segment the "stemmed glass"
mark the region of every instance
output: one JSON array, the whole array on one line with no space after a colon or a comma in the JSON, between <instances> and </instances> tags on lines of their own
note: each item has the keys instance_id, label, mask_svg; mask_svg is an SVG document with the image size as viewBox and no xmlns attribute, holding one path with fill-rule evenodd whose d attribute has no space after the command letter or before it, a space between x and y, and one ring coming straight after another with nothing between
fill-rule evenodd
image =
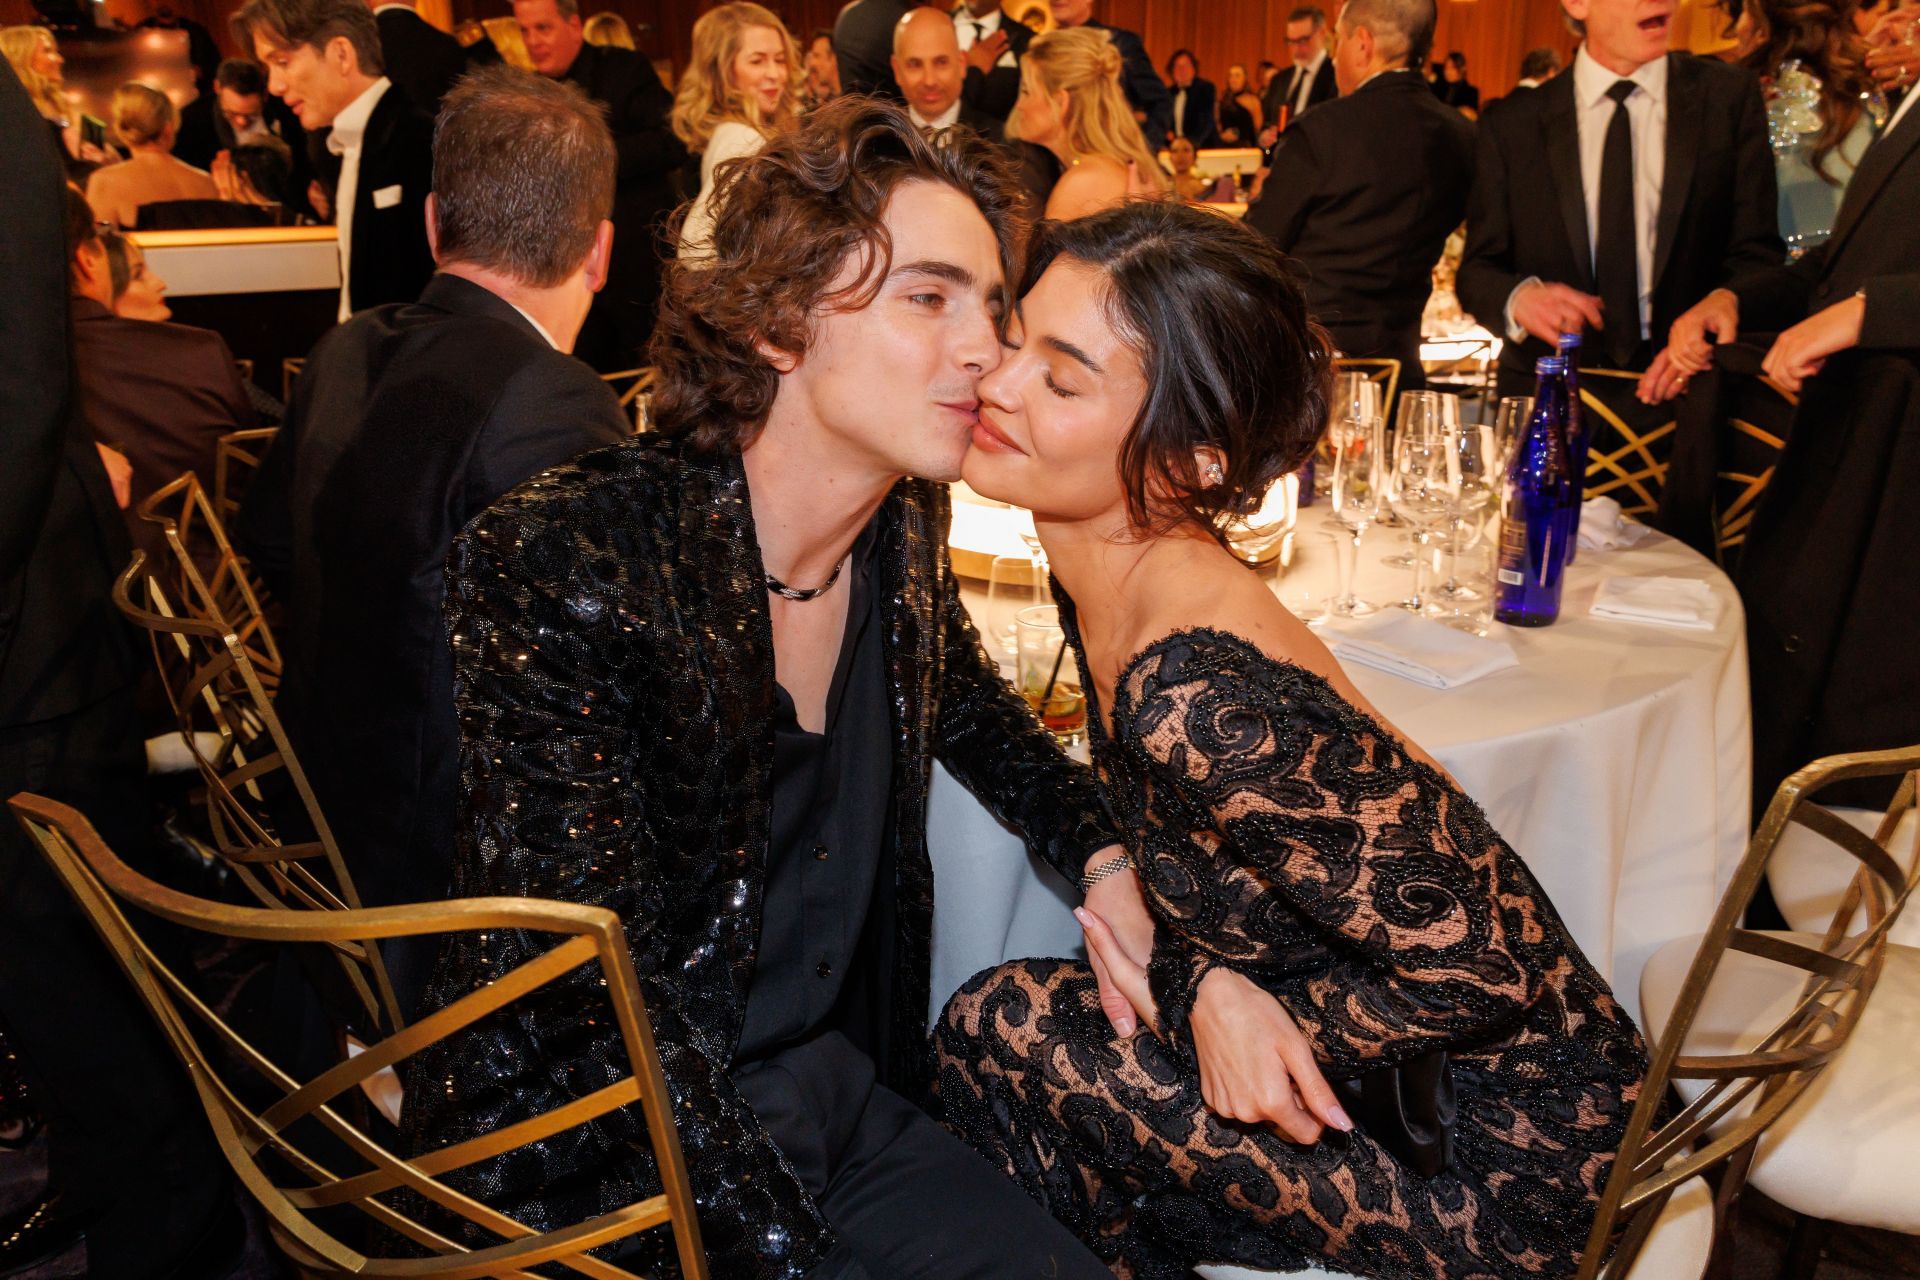
<instances>
[{"instance_id":1,"label":"stemmed glass","mask_svg":"<svg viewBox=\"0 0 1920 1280\"><path fill-rule=\"evenodd\" d=\"M1502 397L1497 406L1494 430L1494 441L1497 454L1498 474L1503 477L1525 432L1533 411L1534 401L1532 396Z\"/></svg>"},{"instance_id":2,"label":"stemmed glass","mask_svg":"<svg viewBox=\"0 0 1920 1280\"><path fill-rule=\"evenodd\" d=\"M1404 421L1394 441L1390 501L1393 511L1413 530L1414 542L1412 595L1398 605L1417 614L1424 612L1428 603L1425 592L1431 534L1451 518L1457 499L1458 464L1444 430L1410 430Z\"/></svg>"},{"instance_id":3,"label":"stemmed glass","mask_svg":"<svg viewBox=\"0 0 1920 1280\"><path fill-rule=\"evenodd\" d=\"M1397 440L1402 432L1411 430L1417 432L1435 431L1449 425L1457 425L1460 420L1460 404L1458 396L1451 393L1417 390L1402 393L1399 414L1389 441ZM1407 530L1407 550L1382 558L1382 563L1388 567L1411 569L1419 541L1415 531ZM1382 523L1398 525L1402 522L1390 511L1382 516Z\"/></svg>"},{"instance_id":4,"label":"stemmed glass","mask_svg":"<svg viewBox=\"0 0 1920 1280\"><path fill-rule=\"evenodd\" d=\"M1447 578L1434 592L1442 603L1455 606L1479 600L1481 593L1459 579L1459 557L1467 534L1478 539L1480 523L1496 497L1502 474L1491 428L1476 424L1463 424L1445 428L1443 435L1453 463L1450 491L1452 502L1448 521Z\"/></svg>"},{"instance_id":5,"label":"stemmed glass","mask_svg":"<svg viewBox=\"0 0 1920 1280\"><path fill-rule=\"evenodd\" d=\"M1360 544L1367 528L1376 521L1380 512L1385 465L1382 418L1376 413L1335 419L1328 430L1328 442L1332 453L1331 510L1348 535L1336 545L1340 588L1328 611L1337 617L1361 617L1375 612L1376 606L1357 597L1353 586Z\"/></svg>"}]
</instances>

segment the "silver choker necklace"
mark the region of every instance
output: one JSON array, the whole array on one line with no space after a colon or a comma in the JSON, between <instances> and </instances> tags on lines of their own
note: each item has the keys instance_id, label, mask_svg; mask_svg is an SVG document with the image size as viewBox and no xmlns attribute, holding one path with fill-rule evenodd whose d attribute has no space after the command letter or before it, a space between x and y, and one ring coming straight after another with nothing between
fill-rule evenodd
<instances>
[{"instance_id":1,"label":"silver choker necklace","mask_svg":"<svg viewBox=\"0 0 1920 1280\"><path fill-rule=\"evenodd\" d=\"M811 601L829 592L836 583L847 563L847 559L843 558L836 566L826 582L815 588L801 589L788 586L769 573L762 573L766 589L786 599L801 602Z\"/></svg>"}]
</instances>

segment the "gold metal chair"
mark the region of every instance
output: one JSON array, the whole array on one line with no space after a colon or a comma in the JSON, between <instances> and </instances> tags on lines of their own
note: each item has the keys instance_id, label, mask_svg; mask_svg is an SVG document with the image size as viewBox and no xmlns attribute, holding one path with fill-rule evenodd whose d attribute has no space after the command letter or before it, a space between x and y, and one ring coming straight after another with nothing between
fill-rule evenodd
<instances>
[{"instance_id":1,"label":"gold metal chair","mask_svg":"<svg viewBox=\"0 0 1920 1280\"><path fill-rule=\"evenodd\" d=\"M1620 1232L1620 1246L1608 1273L1624 1276L1670 1194L1703 1172L1722 1166L1717 1208L1723 1223L1739 1198L1758 1139L1833 1064L1861 1018L1886 961L1889 929L1912 894L1920 861L1903 866L1890 847L1899 820L1913 805L1920 772L1920 747L1829 757L1799 770L1781 784L1695 952L1656 1036L1650 1071L1601 1201L1579 1280L1599 1276L1607 1241ZM1816 831L1859 860L1855 881L1816 946L1787 935L1749 930L1739 924L1782 837L1794 824ZM1763 959L1799 988L1775 1022L1756 1029L1750 1041L1724 1053L1688 1052L1690 1037L1708 1009L1710 987L1731 952ZM1814 800L1820 790L1840 781L1904 775L1897 798L1876 838L1868 836ZM1671 1086L1682 1104L1663 1120L1662 1103ZM1855 913L1864 911L1864 928L1854 928Z\"/></svg>"},{"instance_id":2,"label":"gold metal chair","mask_svg":"<svg viewBox=\"0 0 1920 1280\"><path fill-rule=\"evenodd\" d=\"M9 805L112 952L186 1068L226 1159L263 1210L280 1248L307 1275L463 1280L483 1276L524 1277L541 1264L598 1280L640 1278L587 1252L659 1226L669 1226L683 1275L695 1280L707 1277L693 1197L624 930L615 914L604 908L512 898L486 898L371 910L302 912L223 905L177 893L128 869L76 810L24 793ZM503 929L555 936L551 949L445 1008L304 1080L293 1076L203 1001L153 949L135 921L148 915L209 937L294 946L320 944L374 955L381 939ZM351 1118L339 1100L373 1076L584 967L596 967L629 1061L629 1075L565 1105L491 1133L409 1159L396 1155ZM589 1220L541 1232L453 1188L444 1177L636 1103L641 1107L664 1190ZM370 1242L351 1244L338 1229L341 1212L371 1220Z\"/></svg>"},{"instance_id":3,"label":"gold metal chair","mask_svg":"<svg viewBox=\"0 0 1920 1280\"><path fill-rule=\"evenodd\" d=\"M621 407L633 420L636 433L644 433L648 428L648 408L657 376L657 368L649 366L602 374L602 379L616 392Z\"/></svg>"},{"instance_id":4,"label":"gold metal chair","mask_svg":"<svg viewBox=\"0 0 1920 1280\"><path fill-rule=\"evenodd\" d=\"M1658 511L1670 463L1677 420L1671 409L1663 421L1649 424L1637 420L1652 412L1632 397L1641 375L1631 371L1584 367L1579 370L1581 404L1590 441L1586 477L1585 497L1609 496L1619 503L1624 513L1641 517Z\"/></svg>"},{"instance_id":5,"label":"gold metal chair","mask_svg":"<svg viewBox=\"0 0 1920 1280\"><path fill-rule=\"evenodd\" d=\"M263 590L255 584L245 560L232 548L222 521L194 473L189 472L150 495L136 510L140 518L161 528L165 560L148 567L164 588L166 598L187 616L200 619L232 633L244 647L262 684L270 691L277 688L283 668L281 653L262 605Z\"/></svg>"},{"instance_id":6,"label":"gold metal chair","mask_svg":"<svg viewBox=\"0 0 1920 1280\"><path fill-rule=\"evenodd\" d=\"M285 357L282 362L282 404L291 404L293 387L306 362L305 357Z\"/></svg>"},{"instance_id":7,"label":"gold metal chair","mask_svg":"<svg viewBox=\"0 0 1920 1280\"><path fill-rule=\"evenodd\" d=\"M1771 481L1799 397L1769 378L1744 379L1730 409L1721 447L1721 465L1717 471L1712 515L1718 558L1723 566L1732 565L1739 555L1760 500Z\"/></svg>"},{"instance_id":8,"label":"gold metal chair","mask_svg":"<svg viewBox=\"0 0 1920 1280\"><path fill-rule=\"evenodd\" d=\"M261 464L268 448L279 432L278 426L240 430L221 435L216 443L213 507L222 522L231 521L238 513L246 488Z\"/></svg>"}]
</instances>

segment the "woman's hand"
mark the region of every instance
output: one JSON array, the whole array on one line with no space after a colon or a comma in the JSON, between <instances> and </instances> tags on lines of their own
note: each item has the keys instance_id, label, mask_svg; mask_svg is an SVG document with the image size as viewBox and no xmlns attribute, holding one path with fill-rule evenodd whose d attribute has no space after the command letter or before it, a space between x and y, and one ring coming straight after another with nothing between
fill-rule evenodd
<instances>
[{"instance_id":1,"label":"woman's hand","mask_svg":"<svg viewBox=\"0 0 1920 1280\"><path fill-rule=\"evenodd\" d=\"M1806 379L1819 373L1830 356L1858 345L1864 316L1865 298L1856 295L1825 308L1779 335L1763 361L1763 370L1769 378L1792 393L1800 392Z\"/></svg>"},{"instance_id":2,"label":"woman's hand","mask_svg":"<svg viewBox=\"0 0 1920 1280\"><path fill-rule=\"evenodd\" d=\"M1276 997L1225 966L1213 968L1200 982L1190 1021L1204 1102L1219 1116L1249 1124L1269 1124L1294 1141L1307 1145L1318 1141L1326 1125L1344 1132L1354 1127L1319 1068L1307 1040Z\"/></svg>"},{"instance_id":3,"label":"woman's hand","mask_svg":"<svg viewBox=\"0 0 1920 1280\"><path fill-rule=\"evenodd\" d=\"M1920 79L1920 9L1891 9L1880 18L1866 36L1865 67L1882 91L1891 91L1912 86Z\"/></svg>"},{"instance_id":4,"label":"woman's hand","mask_svg":"<svg viewBox=\"0 0 1920 1280\"><path fill-rule=\"evenodd\" d=\"M1141 975L1140 990L1145 988L1145 968L1151 957L1155 926L1146 905L1136 870L1131 867L1097 882L1085 895L1085 910L1104 923L1116 949ZM1140 1018L1157 1024L1150 996L1144 1006L1137 1005L1116 982L1089 930L1087 938L1090 958L1099 987L1102 1008L1118 1035L1131 1037ZM1087 872L1125 851L1117 844L1100 850L1087 860Z\"/></svg>"},{"instance_id":5,"label":"woman's hand","mask_svg":"<svg viewBox=\"0 0 1920 1280\"><path fill-rule=\"evenodd\" d=\"M105 468L116 504L123 510L129 506L131 499L132 466L124 454L103 444L96 444L97 451Z\"/></svg>"}]
</instances>

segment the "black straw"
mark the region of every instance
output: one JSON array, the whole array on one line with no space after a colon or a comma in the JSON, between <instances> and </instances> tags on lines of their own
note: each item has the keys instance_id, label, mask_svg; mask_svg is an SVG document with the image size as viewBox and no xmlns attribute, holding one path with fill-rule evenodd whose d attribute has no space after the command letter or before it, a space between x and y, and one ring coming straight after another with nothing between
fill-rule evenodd
<instances>
[{"instance_id":1,"label":"black straw","mask_svg":"<svg viewBox=\"0 0 1920 1280\"><path fill-rule=\"evenodd\" d=\"M1043 716L1051 700L1051 695L1055 687L1065 655L1066 645L1063 634L1061 646L1056 653L1056 658L1042 696L1039 712Z\"/></svg>"}]
</instances>

